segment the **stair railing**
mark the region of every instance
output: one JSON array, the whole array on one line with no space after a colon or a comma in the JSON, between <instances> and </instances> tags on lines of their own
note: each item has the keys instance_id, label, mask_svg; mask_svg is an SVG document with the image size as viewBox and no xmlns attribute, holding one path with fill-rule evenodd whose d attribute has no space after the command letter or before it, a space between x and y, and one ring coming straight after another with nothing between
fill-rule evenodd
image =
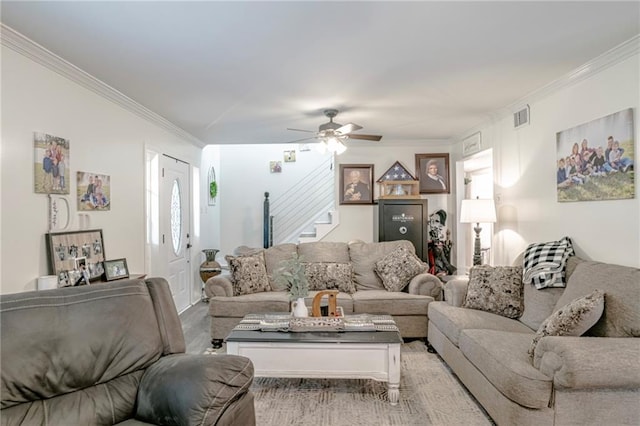
<instances>
[{"instance_id":1,"label":"stair railing","mask_svg":"<svg viewBox=\"0 0 640 426\"><path fill-rule=\"evenodd\" d=\"M278 244L289 242L296 242L301 232L313 224L318 215L333 209L335 197L335 175L333 167L333 156L330 156L301 180L276 198L270 200L270 232L272 236L271 243Z\"/></svg>"}]
</instances>

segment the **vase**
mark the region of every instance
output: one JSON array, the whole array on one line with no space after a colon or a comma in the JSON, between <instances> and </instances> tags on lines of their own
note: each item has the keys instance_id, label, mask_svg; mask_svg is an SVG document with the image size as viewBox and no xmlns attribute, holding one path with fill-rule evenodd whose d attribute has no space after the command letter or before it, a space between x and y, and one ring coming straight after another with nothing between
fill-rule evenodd
<instances>
[{"instance_id":1,"label":"vase","mask_svg":"<svg viewBox=\"0 0 640 426\"><path fill-rule=\"evenodd\" d=\"M296 299L296 300L292 302L292 312L294 317L308 317L308 309L305 303L305 298L301 297Z\"/></svg>"},{"instance_id":2,"label":"vase","mask_svg":"<svg viewBox=\"0 0 640 426\"><path fill-rule=\"evenodd\" d=\"M219 251L218 249L205 249L201 251L206 255L206 259L200 266L199 272L202 281L206 283L208 279L221 273L221 265L214 259Z\"/></svg>"}]
</instances>

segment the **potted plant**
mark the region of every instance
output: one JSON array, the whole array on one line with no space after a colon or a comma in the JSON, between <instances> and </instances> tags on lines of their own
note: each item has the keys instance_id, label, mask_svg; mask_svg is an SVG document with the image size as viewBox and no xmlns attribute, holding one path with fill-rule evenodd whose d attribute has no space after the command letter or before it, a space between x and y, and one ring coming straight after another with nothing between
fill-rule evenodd
<instances>
[{"instance_id":1,"label":"potted plant","mask_svg":"<svg viewBox=\"0 0 640 426\"><path fill-rule=\"evenodd\" d=\"M299 317L308 317L308 310L305 304L304 298L308 296L309 292L309 284L305 272L305 267L300 256L295 252L291 258L281 261L278 268L274 271L273 278L276 285L279 289L285 289L289 292L289 297L292 302L292 311L294 316Z\"/></svg>"}]
</instances>

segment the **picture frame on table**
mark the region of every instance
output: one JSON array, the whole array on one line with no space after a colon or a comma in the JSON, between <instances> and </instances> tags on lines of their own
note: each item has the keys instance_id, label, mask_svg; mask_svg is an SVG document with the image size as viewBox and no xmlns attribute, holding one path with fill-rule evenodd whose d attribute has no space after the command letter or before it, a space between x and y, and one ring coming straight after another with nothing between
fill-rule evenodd
<instances>
[{"instance_id":1,"label":"picture frame on table","mask_svg":"<svg viewBox=\"0 0 640 426\"><path fill-rule=\"evenodd\" d=\"M104 272L106 281L111 281L121 279L129 278L130 274L127 265L126 258L121 258L119 259L108 260L104 262Z\"/></svg>"},{"instance_id":2,"label":"picture frame on table","mask_svg":"<svg viewBox=\"0 0 640 426\"><path fill-rule=\"evenodd\" d=\"M449 153L430 153L428 154L415 154L416 177L419 182L419 193L424 194L450 194L450 178Z\"/></svg>"},{"instance_id":3,"label":"picture frame on table","mask_svg":"<svg viewBox=\"0 0 640 426\"><path fill-rule=\"evenodd\" d=\"M374 164L341 164L339 171L339 183L340 189L339 202L342 205L357 204L373 204L373 186Z\"/></svg>"},{"instance_id":4,"label":"picture frame on table","mask_svg":"<svg viewBox=\"0 0 640 426\"><path fill-rule=\"evenodd\" d=\"M105 253L102 229L91 229L87 230L49 233L45 234L48 260L49 274L58 276L59 286L74 285L82 274L82 270L86 271L85 277L90 281L101 280ZM67 274L61 274L64 270Z\"/></svg>"}]
</instances>

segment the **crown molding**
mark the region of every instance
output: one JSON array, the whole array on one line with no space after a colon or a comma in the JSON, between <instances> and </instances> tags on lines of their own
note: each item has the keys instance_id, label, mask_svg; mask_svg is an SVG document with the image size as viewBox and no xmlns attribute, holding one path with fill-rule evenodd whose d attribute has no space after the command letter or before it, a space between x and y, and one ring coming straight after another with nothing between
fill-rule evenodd
<instances>
[{"instance_id":1,"label":"crown molding","mask_svg":"<svg viewBox=\"0 0 640 426\"><path fill-rule=\"evenodd\" d=\"M525 105L538 101L549 96L554 93L591 77L631 57L640 53L640 35L639 34L611 49L561 77L534 91L514 102L489 114L490 119L459 135L451 142L461 141L466 137L478 131L489 122L495 122L504 117L509 116Z\"/></svg>"},{"instance_id":2,"label":"crown molding","mask_svg":"<svg viewBox=\"0 0 640 426\"><path fill-rule=\"evenodd\" d=\"M201 140L120 92L45 48L4 24L0 24L0 44L22 55L68 79L148 121L201 148L206 146Z\"/></svg>"}]
</instances>

